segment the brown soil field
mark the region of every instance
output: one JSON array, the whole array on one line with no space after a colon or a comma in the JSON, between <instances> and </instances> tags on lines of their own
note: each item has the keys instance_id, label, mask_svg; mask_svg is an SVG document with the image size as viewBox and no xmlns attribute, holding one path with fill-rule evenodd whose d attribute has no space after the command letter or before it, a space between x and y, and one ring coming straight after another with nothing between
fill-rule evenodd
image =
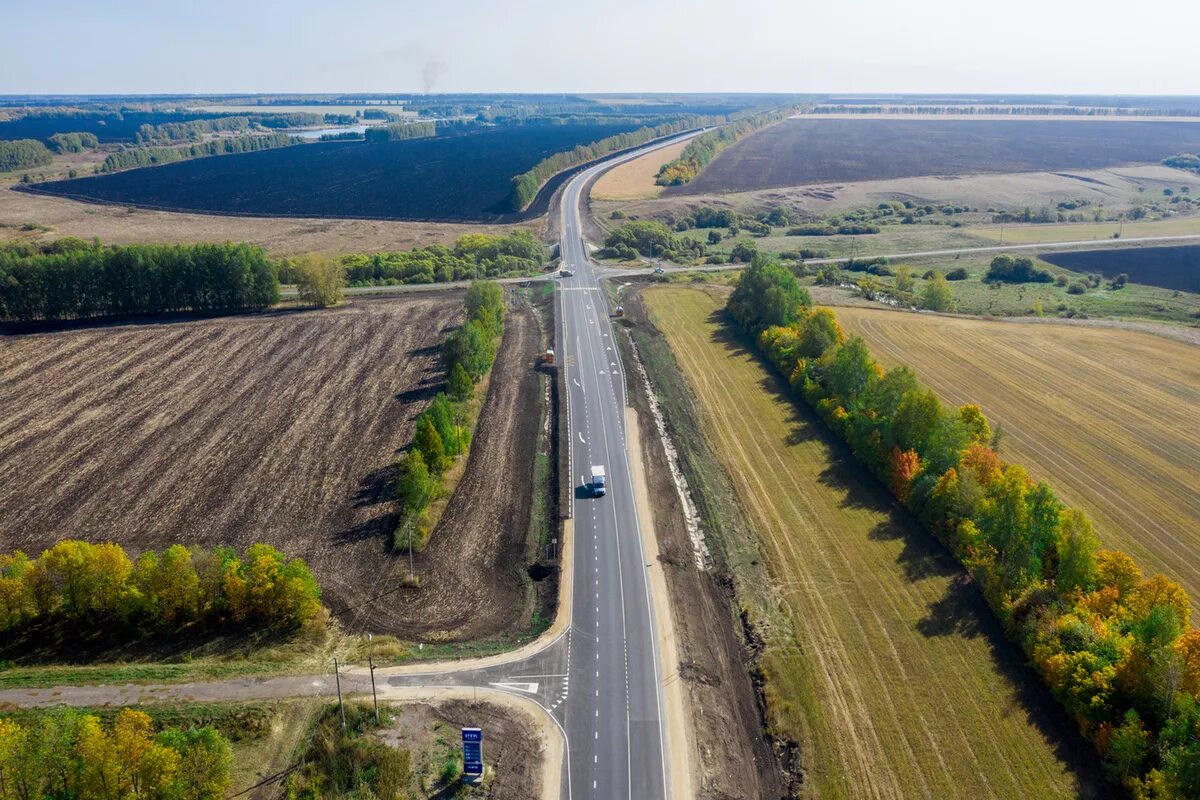
<instances>
[{"instance_id":1,"label":"brown soil field","mask_svg":"<svg viewBox=\"0 0 1200 800\"><path fill-rule=\"evenodd\" d=\"M677 158L689 142L683 141L670 146L659 149L618 166L603 174L592 187L591 196L596 199L611 200L619 200L657 197L665 188L655 184L655 179L659 170L664 164Z\"/></svg>"},{"instance_id":2,"label":"brown soil field","mask_svg":"<svg viewBox=\"0 0 1200 800\"><path fill-rule=\"evenodd\" d=\"M1185 185L1193 195L1200 196L1200 176L1158 165L1138 165L1096 170L1075 170L1056 172L1025 172L997 175L927 176L894 179L824 182L752 191L676 195L669 193L656 199L607 200L593 199L593 212L605 220L616 209L644 219L671 213L680 216L701 205L754 210L784 205L817 216L886 202L910 200L918 204L951 204L984 209L991 207L1013 209L1050 207L1066 199L1087 200L1091 208L1102 206L1109 214L1129 210L1140 198L1161 197L1165 187L1177 192ZM1029 226L1035 230L1054 226Z\"/></svg>"},{"instance_id":3,"label":"brown soil field","mask_svg":"<svg viewBox=\"0 0 1200 800\"><path fill-rule=\"evenodd\" d=\"M467 468L425 549L414 557L414 565L421 582L419 589L401 589L378 603L371 603L355 611L355 618L386 620L387 627L405 637L444 641L468 641L528 629L533 606L523 569L531 506L531 483L542 397L541 386L531 364L543 347L537 318L526 305L512 310L506 321L505 339L491 374L490 389L472 442ZM407 571L407 557L402 557L394 573L401 578Z\"/></svg>"},{"instance_id":4,"label":"brown soil field","mask_svg":"<svg viewBox=\"0 0 1200 800\"><path fill-rule=\"evenodd\" d=\"M13 191L0 183L0 240L32 237L46 241L68 236L90 239L98 236L104 243L123 244L143 242L174 243L242 241L261 246L275 256L312 252L336 255L349 253L404 250L436 243L449 244L466 233L507 233L516 228L529 228L539 237L547 225L544 218L512 225L459 224L306 218L255 218L167 212L77 202L63 198ZM29 223L47 226L49 231L27 233L20 228Z\"/></svg>"},{"instance_id":5,"label":"brown soil field","mask_svg":"<svg viewBox=\"0 0 1200 800\"><path fill-rule=\"evenodd\" d=\"M439 343L460 317L461 293L442 291L351 303L338 309L80 329L0 338L0 538L0 547L37 551L65 537L117 541L133 551L177 543L206 546L267 542L310 563L323 589L325 603L351 627L417 636L444 623L436 614L414 620L387 595L395 591L389 538L395 523L391 494L397 450L410 440L415 417L444 382ZM491 385L497 398L511 390L509 366L525 342L526 313L515 313ZM518 416L497 418L496 433L483 429L471 462L489 457L491 439L512 436ZM492 538L495 528L468 528L458 533L460 551L474 537ZM480 570L475 581L502 581L498 570ZM506 602L512 594L481 588L477 594ZM474 486L470 464L459 489Z\"/></svg>"},{"instance_id":6,"label":"brown soil field","mask_svg":"<svg viewBox=\"0 0 1200 800\"><path fill-rule=\"evenodd\" d=\"M723 151L698 177L684 186L668 188L666 195L687 195L805 185L822 182L870 180L918 176L1093 169L1133 163L1154 163L1180 152L1194 152L1200 148L1200 125L1188 122L1110 122L947 120L943 121L874 119L852 120L791 119L747 137Z\"/></svg>"},{"instance_id":7,"label":"brown soil field","mask_svg":"<svg viewBox=\"0 0 1200 800\"><path fill-rule=\"evenodd\" d=\"M1200 432L1195 413L1200 404L1200 348L1135 330L1070 325L991 321L857 308L838 308L837 314L848 333L863 335L875 356L886 366L903 363L914 367L920 379L949 403L979 403L992 422L1004 425L1002 456L1029 469L1032 475L1051 484L1064 502L1084 509L1093 519L1104 544L1129 551L1146 571L1161 572L1182 583L1193 598L1200 598Z\"/></svg>"}]
</instances>

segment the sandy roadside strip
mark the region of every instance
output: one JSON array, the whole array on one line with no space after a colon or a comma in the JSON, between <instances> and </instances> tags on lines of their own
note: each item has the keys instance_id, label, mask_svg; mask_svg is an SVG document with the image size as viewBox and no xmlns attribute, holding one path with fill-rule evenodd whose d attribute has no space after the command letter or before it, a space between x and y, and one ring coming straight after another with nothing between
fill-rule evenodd
<instances>
[{"instance_id":1,"label":"sandy roadside strip","mask_svg":"<svg viewBox=\"0 0 1200 800\"><path fill-rule=\"evenodd\" d=\"M697 789L691 767L691 755L695 746L691 732L679 669L679 664L671 606L663 566L659 559L659 551L653 519L653 512L644 471L636 410L628 406L625 410L626 439L638 513L645 534L642 538L644 560L649 566L647 573L659 641L660 663L669 761L670 799L675 800L689 800L695 797Z\"/></svg>"}]
</instances>

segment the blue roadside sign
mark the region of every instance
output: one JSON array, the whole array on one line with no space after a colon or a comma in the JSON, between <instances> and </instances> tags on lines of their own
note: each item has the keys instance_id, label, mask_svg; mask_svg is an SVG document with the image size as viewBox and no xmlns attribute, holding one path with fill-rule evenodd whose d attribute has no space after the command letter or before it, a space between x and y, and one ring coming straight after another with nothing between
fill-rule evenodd
<instances>
[{"instance_id":1,"label":"blue roadside sign","mask_svg":"<svg viewBox=\"0 0 1200 800\"><path fill-rule=\"evenodd\" d=\"M481 778L484 772L482 750L483 734L480 728L465 728L461 728L462 736L462 744L464 767L464 778Z\"/></svg>"}]
</instances>

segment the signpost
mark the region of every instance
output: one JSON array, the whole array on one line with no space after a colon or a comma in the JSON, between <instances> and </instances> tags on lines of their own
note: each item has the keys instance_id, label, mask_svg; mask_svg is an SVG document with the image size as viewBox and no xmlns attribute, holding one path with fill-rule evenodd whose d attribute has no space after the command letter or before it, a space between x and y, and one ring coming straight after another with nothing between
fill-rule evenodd
<instances>
[{"instance_id":1,"label":"signpost","mask_svg":"<svg viewBox=\"0 0 1200 800\"><path fill-rule=\"evenodd\" d=\"M484 771L482 751L483 735L481 728L469 728L465 727L461 729L462 737L463 763L464 763L463 776L464 783L478 783L482 781Z\"/></svg>"}]
</instances>

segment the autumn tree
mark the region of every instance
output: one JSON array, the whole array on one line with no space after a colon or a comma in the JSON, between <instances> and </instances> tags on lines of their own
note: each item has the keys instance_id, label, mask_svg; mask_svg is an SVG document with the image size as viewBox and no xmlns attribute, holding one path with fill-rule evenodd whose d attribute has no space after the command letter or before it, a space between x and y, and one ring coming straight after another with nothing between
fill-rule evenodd
<instances>
[{"instance_id":1,"label":"autumn tree","mask_svg":"<svg viewBox=\"0 0 1200 800\"><path fill-rule=\"evenodd\" d=\"M936 272L924 284L921 295L921 304L923 308L933 311L946 312L954 311L955 305L951 289L945 277L940 272Z\"/></svg>"},{"instance_id":2,"label":"autumn tree","mask_svg":"<svg viewBox=\"0 0 1200 800\"><path fill-rule=\"evenodd\" d=\"M339 263L311 253L300 256L293 260L292 265L295 274L298 293L302 302L321 307L327 307L340 304L344 300L345 268Z\"/></svg>"},{"instance_id":3,"label":"autumn tree","mask_svg":"<svg viewBox=\"0 0 1200 800\"><path fill-rule=\"evenodd\" d=\"M1069 508L1061 510L1057 544L1058 567L1056 584L1061 594L1068 595L1074 592L1088 592L1095 588L1097 581L1097 554L1099 547L1099 539L1086 515L1078 509Z\"/></svg>"}]
</instances>

